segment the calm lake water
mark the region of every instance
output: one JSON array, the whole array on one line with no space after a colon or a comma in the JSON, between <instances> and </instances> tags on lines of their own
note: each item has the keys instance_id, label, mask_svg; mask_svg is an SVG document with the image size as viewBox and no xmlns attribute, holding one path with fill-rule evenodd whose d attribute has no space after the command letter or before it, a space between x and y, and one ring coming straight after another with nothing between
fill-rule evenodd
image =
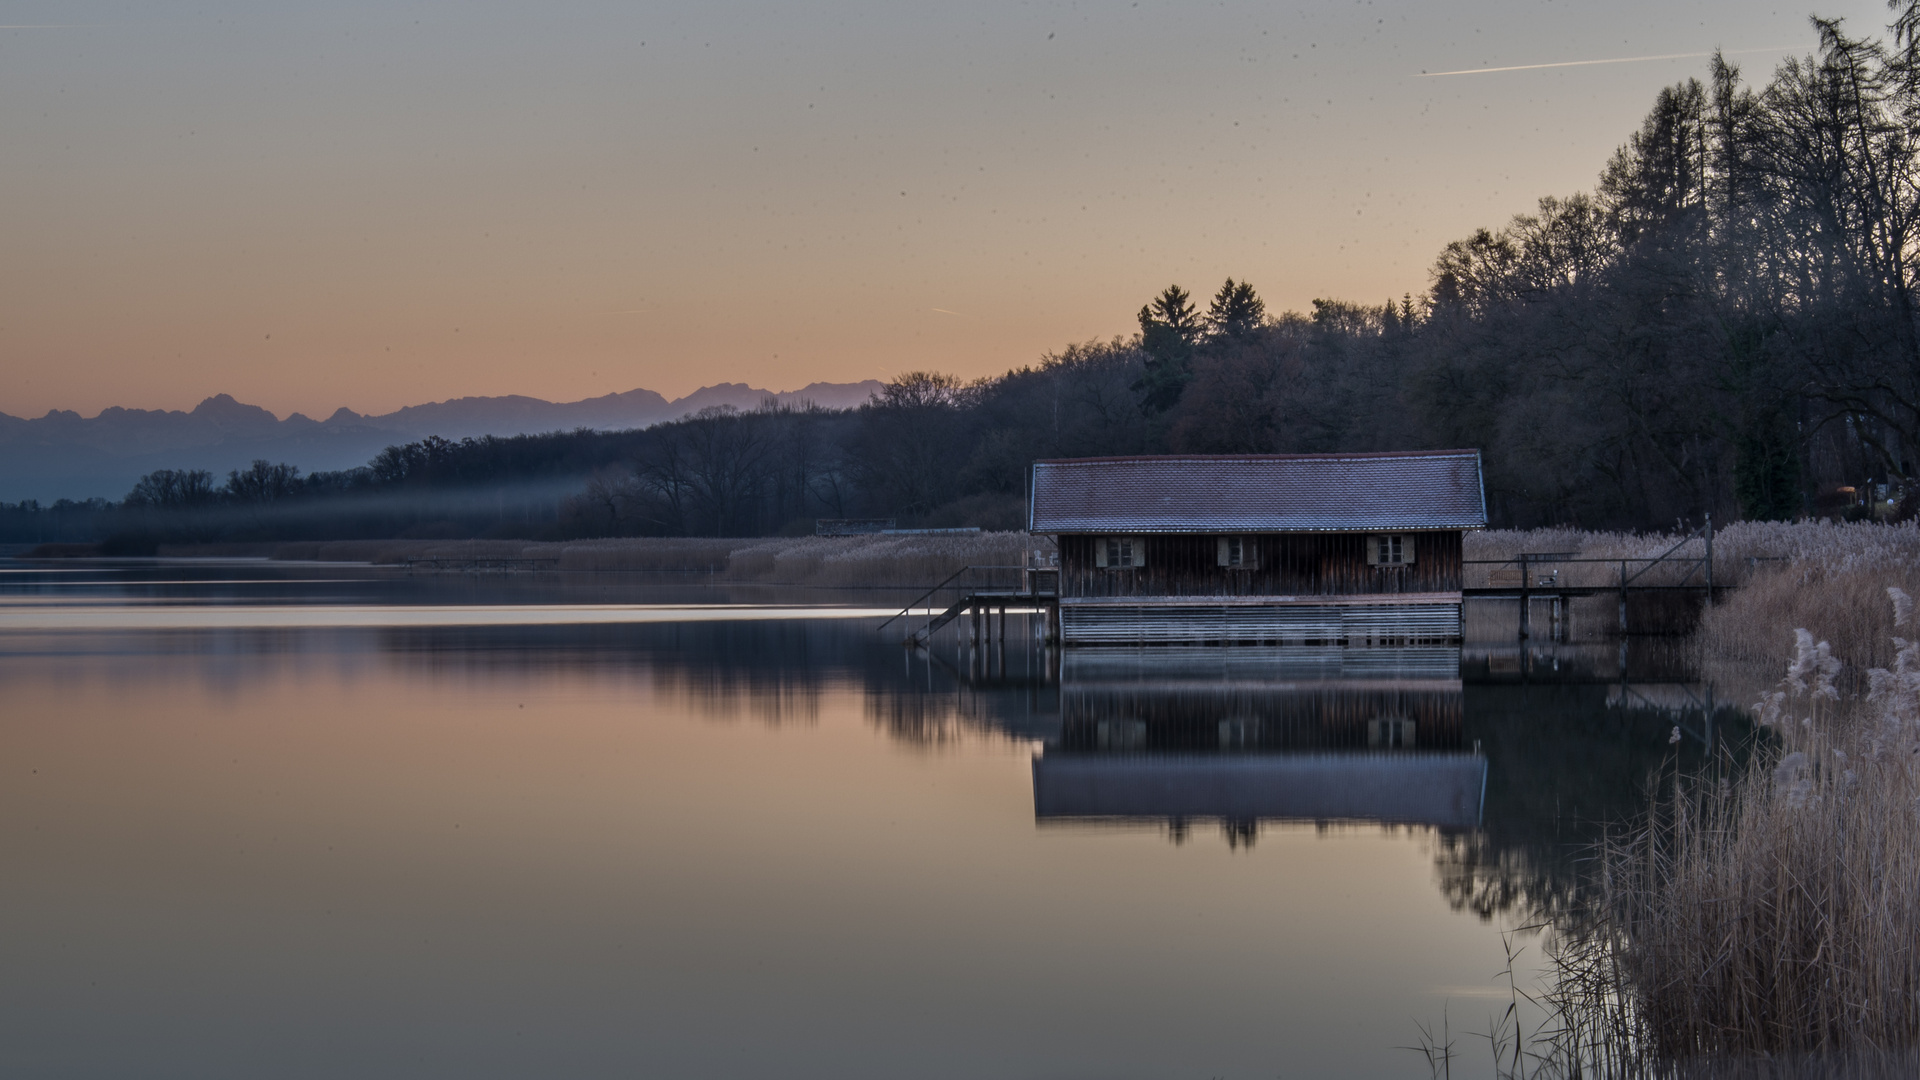
<instances>
[{"instance_id":1,"label":"calm lake water","mask_svg":"<svg viewBox=\"0 0 1920 1080\"><path fill-rule=\"evenodd\" d=\"M1504 1007L1502 935L1565 903L1570 858L1599 821L1631 812L1675 722L1704 726L1687 673L1609 644L1518 649L1505 640L1458 650L1214 650L971 656L952 638L917 656L875 626L896 596L713 588L618 577L412 575L360 567L248 563L0 564L0 1075L45 1077L1424 1077L1416 1024L1449 1020L1457 1036Z\"/></svg>"}]
</instances>

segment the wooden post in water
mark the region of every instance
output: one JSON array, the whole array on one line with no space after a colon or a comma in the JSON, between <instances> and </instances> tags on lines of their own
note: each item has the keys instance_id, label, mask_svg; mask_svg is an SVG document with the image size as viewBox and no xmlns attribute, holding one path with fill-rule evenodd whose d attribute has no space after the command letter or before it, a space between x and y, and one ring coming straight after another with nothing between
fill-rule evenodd
<instances>
[{"instance_id":1,"label":"wooden post in water","mask_svg":"<svg viewBox=\"0 0 1920 1080\"><path fill-rule=\"evenodd\" d=\"M1520 587L1519 640L1527 640L1530 635L1530 572L1527 555L1523 553L1519 556L1521 579Z\"/></svg>"},{"instance_id":2,"label":"wooden post in water","mask_svg":"<svg viewBox=\"0 0 1920 1080\"><path fill-rule=\"evenodd\" d=\"M1705 556L1706 606L1711 607L1714 601L1713 586L1713 528L1710 512L1705 519Z\"/></svg>"},{"instance_id":3,"label":"wooden post in water","mask_svg":"<svg viewBox=\"0 0 1920 1080\"><path fill-rule=\"evenodd\" d=\"M1625 635L1628 629L1627 586L1627 578L1624 558L1620 564L1620 589L1618 619L1620 634Z\"/></svg>"},{"instance_id":4,"label":"wooden post in water","mask_svg":"<svg viewBox=\"0 0 1920 1080\"><path fill-rule=\"evenodd\" d=\"M1713 684L1709 682L1706 687L1706 708L1704 726L1705 740L1710 749L1713 745L1715 736L1714 725L1714 713L1715 709Z\"/></svg>"}]
</instances>

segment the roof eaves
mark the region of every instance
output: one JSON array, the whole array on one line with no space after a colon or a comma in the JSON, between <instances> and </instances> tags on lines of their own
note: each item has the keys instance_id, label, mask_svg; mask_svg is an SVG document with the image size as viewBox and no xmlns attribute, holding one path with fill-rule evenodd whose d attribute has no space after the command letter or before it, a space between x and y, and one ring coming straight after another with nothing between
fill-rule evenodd
<instances>
[{"instance_id":1,"label":"roof eaves","mask_svg":"<svg viewBox=\"0 0 1920 1080\"><path fill-rule=\"evenodd\" d=\"M1158 455L1118 455L1094 457L1035 459L1035 465L1132 462L1177 462L1192 461L1214 463L1245 461L1262 461L1366 460L1473 456L1477 461L1481 455L1479 449L1443 449L1439 450L1357 452L1302 454L1180 454Z\"/></svg>"},{"instance_id":2,"label":"roof eaves","mask_svg":"<svg viewBox=\"0 0 1920 1080\"><path fill-rule=\"evenodd\" d=\"M1481 452L1477 448L1474 452L1476 478L1478 482L1480 497L1480 510L1481 528L1486 528L1485 523L1489 518L1486 499L1483 462L1481 458Z\"/></svg>"},{"instance_id":3,"label":"roof eaves","mask_svg":"<svg viewBox=\"0 0 1920 1080\"><path fill-rule=\"evenodd\" d=\"M1043 534L1064 535L1278 535L1305 534L1361 534L1443 532L1479 530L1486 528L1484 523L1424 523L1417 525L1399 525L1296 527L1284 528L1223 525L1218 527L1178 528L1117 524L1104 526L1060 527L1040 530Z\"/></svg>"}]
</instances>

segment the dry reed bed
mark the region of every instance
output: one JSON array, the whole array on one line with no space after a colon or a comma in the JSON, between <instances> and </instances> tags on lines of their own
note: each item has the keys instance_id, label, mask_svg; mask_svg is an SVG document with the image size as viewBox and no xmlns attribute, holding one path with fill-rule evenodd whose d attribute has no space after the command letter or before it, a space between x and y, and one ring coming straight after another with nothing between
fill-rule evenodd
<instances>
[{"instance_id":1,"label":"dry reed bed","mask_svg":"<svg viewBox=\"0 0 1920 1080\"><path fill-rule=\"evenodd\" d=\"M1834 564L1844 560L1879 559L1896 552L1920 553L1920 531L1912 525L1740 522L1717 529L1714 534L1714 573L1716 586L1738 586L1790 563ZM1687 537L1686 531L1642 533L1590 532L1565 527L1530 530L1490 530L1466 534L1463 555L1468 560L1512 560L1522 553L1568 553L1582 559L1627 560L1629 574L1641 568L1631 560L1655 559ZM1675 553L1673 559L1699 558L1705 547L1698 537ZM1677 562L1667 576L1677 578L1693 568ZM1617 574L1617 570L1600 567L1594 573Z\"/></svg>"},{"instance_id":2,"label":"dry reed bed","mask_svg":"<svg viewBox=\"0 0 1920 1080\"><path fill-rule=\"evenodd\" d=\"M1032 538L1021 532L985 532L977 534L734 539L724 538L641 538L554 542L498 540L440 541L379 540L284 544L274 549L273 558L396 564L412 560L482 561L532 559L556 561L557 569L575 571L705 572L725 581L834 587L929 587L968 565L1025 566Z\"/></svg>"},{"instance_id":3,"label":"dry reed bed","mask_svg":"<svg viewBox=\"0 0 1920 1080\"><path fill-rule=\"evenodd\" d=\"M1724 562L1730 569L1752 558L1771 559L1825 558L1884 550L1904 535L1911 544L1920 534L1913 524L1794 522L1739 522L1716 529L1714 536L1716 564ZM1619 533L1585 531L1566 527L1529 530L1487 530L1466 534L1466 559L1510 558L1522 552L1574 552L1584 557L1608 559L1653 557L1677 543L1686 532Z\"/></svg>"},{"instance_id":4,"label":"dry reed bed","mask_svg":"<svg viewBox=\"0 0 1920 1080\"><path fill-rule=\"evenodd\" d=\"M1578 562L1545 561L1535 564L1540 574L1553 573L1560 584L1578 587L1609 587L1619 580L1623 568L1640 585L1705 584L1700 561L1705 545L1697 538L1683 545L1686 534L1651 533L1639 534L1592 532L1562 528L1529 530L1491 530L1467 534L1464 540L1464 584L1470 588L1500 584L1494 576L1496 570L1513 570L1521 553L1568 555ZM1747 575L1746 548L1737 533L1731 545L1725 540L1726 530L1715 535L1714 567L1716 585L1736 584ZM1665 555L1669 558L1657 564L1649 563ZM1504 565L1485 565L1495 560Z\"/></svg>"},{"instance_id":5,"label":"dry reed bed","mask_svg":"<svg viewBox=\"0 0 1920 1080\"><path fill-rule=\"evenodd\" d=\"M1638 831L1611 844L1600 859L1603 931L1588 937L1562 980L1587 1007L1587 1019L1574 1027L1611 1033L1617 1057L1643 1066L1622 1075L1653 1073L1658 1063L1690 1058L1905 1051L1920 1044L1920 731L1920 643L1900 642L1891 667L1871 671L1866 694L1847 695L1838 681L1841 665L1827 645L1801 630L1786 680L1761 703L1761 721L1777 738L1744 775L1683 780ZM1903 632L1913 633L1912 601L1892 588L1879 598Z\"/></svg>"},{"instance_id":6,"label":"dry reed bed","mask_svg":"<svg viewBox=\"0 0 1920 1080\"><path fill-rule=\"evenodd\" d=\"M1715 561L1733 574L1750 559L1826 557L1839 553L1884 549L1891 533L1914 531L1912 526L1889 526L1872 523L1835 524L1806 522L1738 522L1714 530ZM1561 527L1530 530L1485 530L1467 534L1465 539L1466 559L1512 558L1522 552L1573 552L1583 557L1609 559L1655 557L1685 537L1686 531L1641 533L1597 532Z\"/></svg>"},{"instance_id":7,"label":"dry reed bed","mask_svg":"<svg viewBox=\"0 0 1920 1080\"><path fill-rule=\"evenodd\" d=\"M1697 638L1708 660L1763 662L1777 670L1795 657L1795 629L1805 629L1855 672L1894 664L1898 650L1892 612L1884 592L1889 586L1920 596L1920 530L1910 523L1892 526L1862 523L1846 525L1766 525L1752 528L1769 551L1785 559L1762 566L1741 589L1727 594L1703 619Z\"/></svg>"},{"instance_id":8,"label":"dry reed bed","mask_svg":"<svg viewBox=\"0 0 1920 1080\"><path fill-rule=\"evenodd\" d=\"M1920 593L1920 531L1911 526L1753 523L1732 526L1715 535L1716 563L1745 575L1704 617L1695 640L1708 662L1762 664L1787 678L1755 699L1766 732L1743 769L1724 759L1713 776L1671 778L1670 793L1640 822L1597 853L1590 920L1558 926L1557 961L1544 999L1554 1022L1530 1050L1537 1067L1498 1071L1588 1077L1910 1075L1920 1043L1920 645L1909 596ZM1678 538L1543 530L1482 534L1469 538L1467 558L1503 558L1524 551L1574 551L1590 557L1646 557Z\"/></svg>"},{"instance_id":9,"label":"dry reed bed","mask_svg":"<svg viewBox=\"0 0 1920 1080\"><path fill-rule=\"evenodd\" d=\"M732 552L727 571L729 579L843 587L876 586L913 587L933 586L967 565L1017 567L1027 566L1032 539L1024 532L989 532L964 535L841 537L814 537L763 542Z\"/></svg>"}]
</instances>

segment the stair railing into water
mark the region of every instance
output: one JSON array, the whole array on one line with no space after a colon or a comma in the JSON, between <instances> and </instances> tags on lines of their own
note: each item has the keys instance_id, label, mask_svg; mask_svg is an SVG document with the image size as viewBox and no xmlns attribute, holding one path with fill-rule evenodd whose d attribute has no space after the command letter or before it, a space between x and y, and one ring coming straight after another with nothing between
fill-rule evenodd
<instances>
[{"instance_id":1,"label":"stair railing into water","mask_svg":"<svg viewBox=\"0 0 1920 1080\"><path fill-rule=\"evenodd\" d=\"M970 589L979 587L970 583L955 585L963 576L976 572L1013 571L1023 573L1027 570L1027 566L987 565L965 565L918 597L877 627L876 631L883 630L895 621L911 615L915 608L927 606L927 602L945 589L954 588L961 593L961 600L965 599ZM928 605L928 621L926 625L907 634L905 640L910 641L920 638L930 638L933 632L950 620L951 609L942 616L934 616Z\"/></svg>"}]
</instances>

